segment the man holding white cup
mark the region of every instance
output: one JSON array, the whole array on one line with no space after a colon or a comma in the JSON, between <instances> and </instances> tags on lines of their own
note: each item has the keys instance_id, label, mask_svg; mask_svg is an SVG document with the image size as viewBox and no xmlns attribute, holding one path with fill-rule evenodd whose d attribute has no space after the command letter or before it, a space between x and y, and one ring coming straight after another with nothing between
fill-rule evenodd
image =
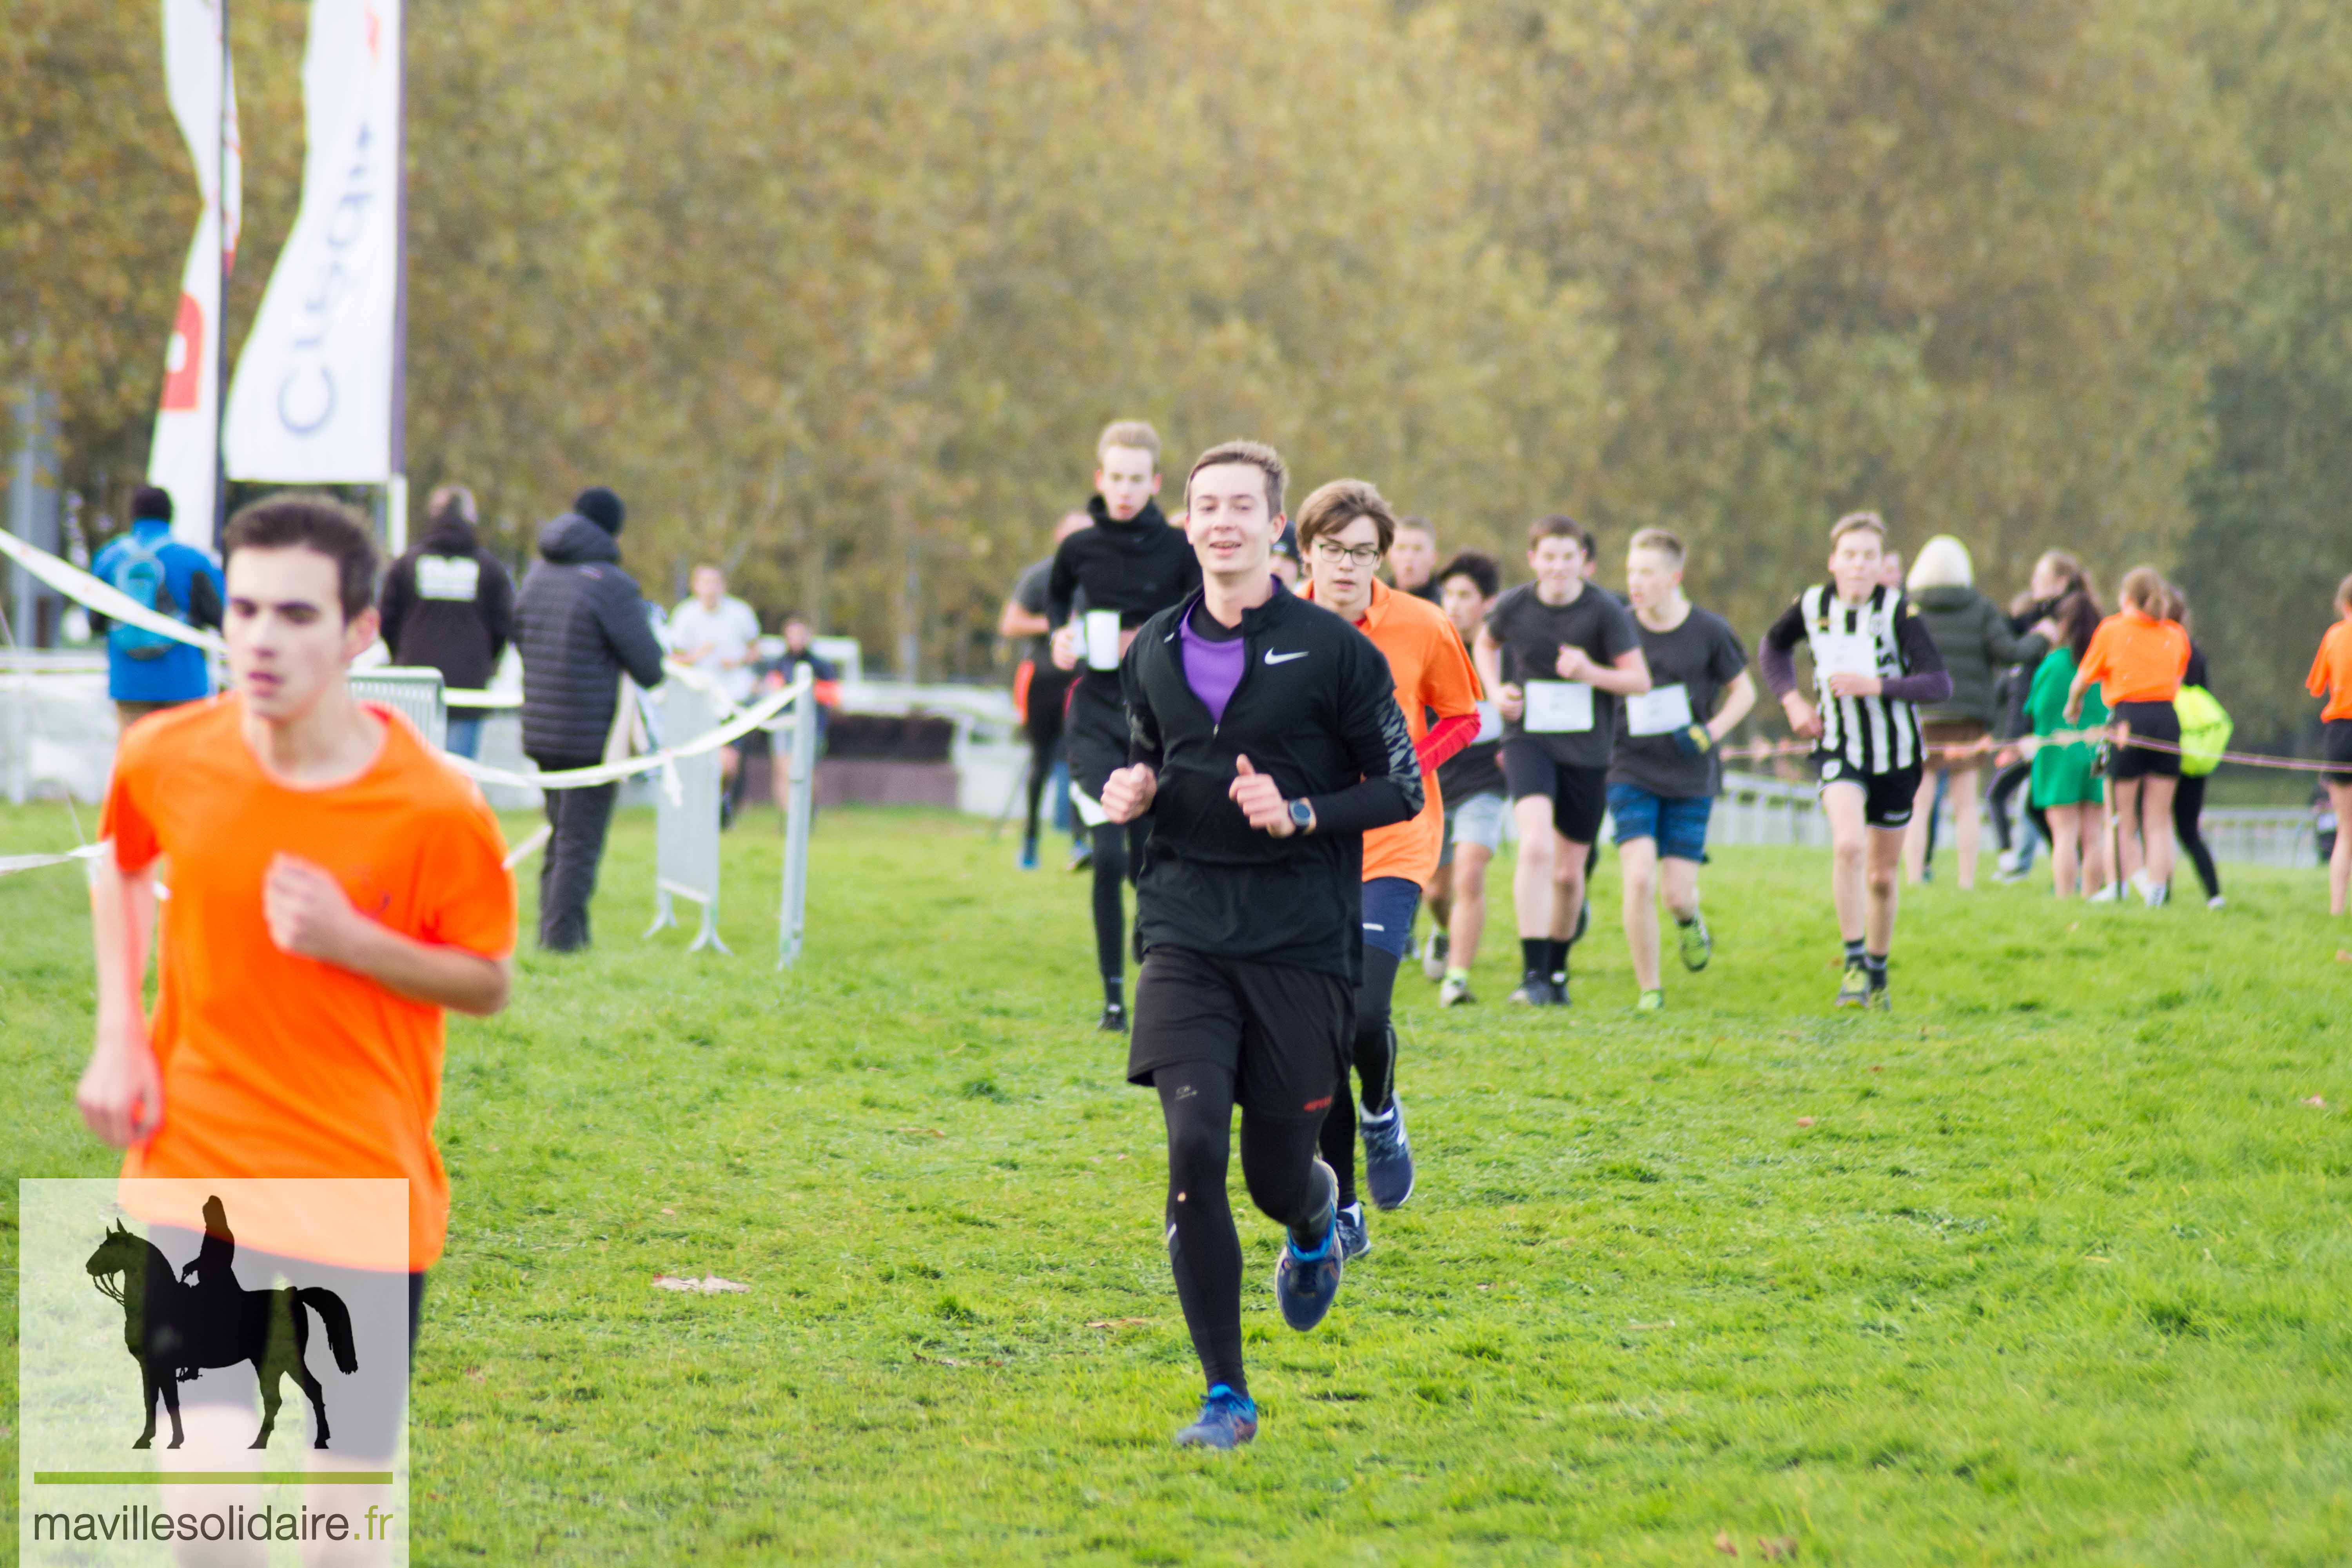
<instances>
[{"instance_id":1,"label":"man holding white cup","mask_svg":"<svg viewBox=\"0 0 2352 1568\"><path fill-rule=\"evenodd\" d=\"M1097 440L1097 493L1087 505L1094 524L1064 539L1055 557L1046 594L1054 662L1061 668L1083 670L1070 694L1065 742L1076 806L1092 841L1093 903L1097 954L1106 996L1100 1028L1123 1033L1128 1026L1124 976L1127 928L1123 886L1140 854L1144 827L1112 823L1101 810L1101 793L1111 773L1128 763L1129 728L1119 679L1119 660L1143 621L1200 589L1201 567L1182 531L1171 526L1153 499L1160 487L1159 437L1148 422L1121 419L1106 427Z\"/></svg>"}]
</instances>

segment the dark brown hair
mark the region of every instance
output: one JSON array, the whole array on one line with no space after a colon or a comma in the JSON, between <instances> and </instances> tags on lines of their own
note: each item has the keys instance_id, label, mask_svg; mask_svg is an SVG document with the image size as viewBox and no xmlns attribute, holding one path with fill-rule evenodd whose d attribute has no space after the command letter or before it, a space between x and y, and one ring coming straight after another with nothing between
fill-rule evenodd
<instances>
[{"instance_id":1,"label":"dark brown hair","mask_svg":"<svg viewBox=\"0 0 2352 1568\"><path fill-rule=\"evenodd\" d=\"M1591 558L1597 553L1596 541L1590 531L1575 520L1563 514L1548 514L1535 521L1528 528L1528 547L1531 552L1545 538L1566 538L1577 542L1585 557Z\"/></svg>"},{"instance_id":2,"label":"dark brown hair","mask_svg":"<svg viewBox=\"0 0 2352 1568\"><path fill-rule=\"evenodd\" d=\"M2051 615L2063 642L2071 650L2078 667L2084 658L2104 613L2094 593L2085 584L2065 595L2052 610Z\"/></svg>"},{"instance_id":3,"label":"dark brown hair","mask_svg":"<svg viewBox=\"0 0 2352 1568\"><path fill-rule=\"evenodd\" d=\"M1458 553L1433 574L1433 580L1442 585L1454 576L1466 576L1476 585L1483 599L1494 599L1501 591L1501 577L1498 563L1490 556L1481 552L1465 550Z\"/></svg>"},{"instance_id":4,"label":"dark brown hair","mask_svg":"<svg viewBox=\"0 0 2352 1568\"><path fill-rule=\"evenodd\" d=\"M1370 518L1376 529L1376 543L1383 557L1388 553L1400 526L1391 510L1376 488L1368 481L1344 479L1328 482L1312 492L1303 503L1295 521L1297 546L1303 554L1325 533L1335 533L1359 518Z\"/></svg>"},{"instance_id":5,"label":"dark brown hair","mask_svg":"<svg viewBox=\"0 0 2352 1568\"><path fill-rule=\"evenodd\" d=\"M287 492L243 507L227 523L223 541L224 565L241 549L310 548L336 564L341 613L346 625L373 605L378 555L370 525L358 511L332 497L315 492Z\"/></svg>"}]
</instances>

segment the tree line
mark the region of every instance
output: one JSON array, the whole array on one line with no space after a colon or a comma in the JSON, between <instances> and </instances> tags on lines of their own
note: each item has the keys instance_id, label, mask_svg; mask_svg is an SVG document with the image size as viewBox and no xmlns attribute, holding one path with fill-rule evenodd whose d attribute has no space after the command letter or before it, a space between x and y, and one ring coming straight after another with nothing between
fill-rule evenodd
<instances>
[{"instance_id":1,"label":"tree line","mask_svg":"<svg viewBox=\"0 0 2352 1568\"><path fill-rule=\"evenodd\" d=\"M2249 740L2288 744L2311 728L2298 682L2352 549L2340 499L2351 492L2352 14L2326 0L1357 0L1255 8L1218 0L696 1L549 13L517 0L410 0L408 460L415 490L456 477L481 494L492 544L516 555L580 484L608 482L631 500L626 560L656 595L710 557L771 616L794 606L934 677L987 670L996 603L1089 483L1092 433L1118 415L1152 418L1178 470L1200 446L1241 432L1276 442L1304 486L1349 473L1509 561L1528 519L1565 509L1617 547L1633 528L1663 523L1689 542L1693 592L1753 629L1819 568L1827 521L1855 505L1882 510L1903 548L1942 531L1969 542L1983 587L2005 596L2044 547L2074 549L2108 583L2144 560L2182 581L2220 691ZM164 94L152 7L21 0L0 43L0 369L59 398L68 484L103 503L138 476L196 195ZM227 313L234 353L293 216L301 165L300 0L240 0L232 15L247 174L245 238Z\"/></svg>"}]
</instances>

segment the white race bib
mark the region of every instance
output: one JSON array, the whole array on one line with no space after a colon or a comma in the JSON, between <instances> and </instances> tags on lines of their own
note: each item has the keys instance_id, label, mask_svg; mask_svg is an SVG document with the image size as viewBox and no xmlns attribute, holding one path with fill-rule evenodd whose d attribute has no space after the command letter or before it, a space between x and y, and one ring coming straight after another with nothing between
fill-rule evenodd
<instances>
[{"instance_id":1,"label":"white race bib","mask_svg":"<svg viewBox=\"0 0 2352 1568\"><path fill-rule=\"evenodd\" d=\"M1637 736L1655 736L1687 729L1696 721L1685 686L1680 682L1654 688L1650 692L1624 699L1630 735Z\"/></svg>"},{"instance_id":2,"label":"white race bib","mask_svg":"<svg viewBox=\"0 0 2352 1568\"><path fill-rule=\"evenodd\" d=\"M1490 700L1479 700L1475 704L1480 726L1472 743L1476 744L1499 741L1502 737L1502 721L1497 705Z\"/></svg>"},{"instance_id":3,"label":"white race bib","mask_svg":"<svg viewBox=\"0 0 2352 1568\"><path fill-rule=\"evenodd\" d=\"M415 578L417 596L428 600L471 602L477 597L480 570L479 560L474 557L452 557L423 553L415 559Z\"/></svg>"},{"instance_id":4,"label":"white race bib","mask_svg":"<svg viewBox=\"0 0 2352 1568\"><path fill-rule=\"evenodd\" d=\"M1877 641L1866 633L1830 633L1812 631L1809 639L1817 678L1823 680L1835 674L1870 676L1877 674Z\"/></svg>"},{"instance_id":5,"label":"white race bib","mask_svg":"<svg viewBox=\"0 0 2352 1568\"><path fill-rule=\"evenodd\" d=\"M1591 731L1594 727L1592 689L1587 682L1546 680L1526 682L1524 730L1530 733L1571 733Z\"/></svg>"},{"instance_id":6,"label":"white race bib","mask_svg":"<svg viewBox=\"0 0 2352 1568\"><path fill-rule=\"evenodd\" d=\"M1087 610L1084 617L1084 640L1087 664L1093 669L1106 671L1118 669L1119 663L1119 613L1115 610Z\"/></svg>"}]
</instances>

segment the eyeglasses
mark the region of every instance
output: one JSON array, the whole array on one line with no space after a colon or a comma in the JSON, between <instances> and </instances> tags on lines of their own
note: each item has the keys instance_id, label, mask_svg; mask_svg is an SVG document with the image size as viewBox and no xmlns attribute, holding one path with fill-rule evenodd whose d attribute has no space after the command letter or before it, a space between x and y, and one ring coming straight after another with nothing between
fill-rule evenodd
<instances>
[{"instance_id":1,"label":"eyeglasses","mask_svg":"<svg viewBox=\"0 0 2352 1568\"><path fill-rule=\"evenodd\" d=\"M1378 546L1345 547L1329 539L1318 540L1314 547L1316 557L1326 563L1336 565L1344 561L1367 568L1377 566L1382 554Z\"/></svg>"}]
</instances>

